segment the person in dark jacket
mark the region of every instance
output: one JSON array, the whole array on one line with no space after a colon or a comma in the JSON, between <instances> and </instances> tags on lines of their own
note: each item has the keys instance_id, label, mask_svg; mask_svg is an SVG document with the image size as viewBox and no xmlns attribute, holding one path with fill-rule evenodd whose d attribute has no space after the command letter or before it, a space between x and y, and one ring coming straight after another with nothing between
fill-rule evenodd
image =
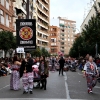
<instances>
[{"instance_id":1,"label":"person in dark jacket","mask_svg":"<svg viewBox=\"0 0 100 100\"><path fill-rule=\"evenodd\" d=\"M59 72L59 76L61 72L62 69L62 76L63 74L63 70L65 61L63 57L61 57L59 61L60 67Z\"/></svg>"},{"instance_id":2,"label":"person in dark jacket","mask_svg":"<svg viewBox=\"0 0 100 100\"><path fill-rule=\"evenodd\" d=\"M41 89L44 88L45 91L46 89L47 79L49 72L48 63L45 59L45 56L42 56L40 62L39 68L41 79L42 86Z\"/></svg>"},{"instance_id":3,"label":"person in dark jacket","mask_svg":"<svg viewBox=\"0 0 100 100\"><path fill-rule=\"evenodd\" d=\"M30 94L34 93L32 92L33 88L33 71L32 67L33 63L33 59L29 57L31 56L29 55L31 54L27 53L27 58L22 61L22 64L20 70L20 77L22 77L22 81L24 89L24 90L23 94L27 94L29 90Z\"/></svg>"}]
</instances>

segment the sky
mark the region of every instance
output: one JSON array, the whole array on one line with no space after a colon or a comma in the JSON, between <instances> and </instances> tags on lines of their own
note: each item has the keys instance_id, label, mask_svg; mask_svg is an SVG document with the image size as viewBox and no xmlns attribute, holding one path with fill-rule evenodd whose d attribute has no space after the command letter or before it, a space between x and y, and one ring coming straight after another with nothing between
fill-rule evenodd
<instances>
[{"instance_id":1,"label":"sky","mask_svg":"<svg viewBox=\"0 0 100 100\"><path fill-rule=\"evenodd\" d=\"M79 31L80 29L80 27L83 21L84 15L84 11L85 7L87 10L89 5L87 4L90 3L91 0L50 0L50 25L58 25L59 22L57 18L60 16L61 17L65 17L69 20L73 20L76 21L76 27Z\"/></svg>"}]
</instances>

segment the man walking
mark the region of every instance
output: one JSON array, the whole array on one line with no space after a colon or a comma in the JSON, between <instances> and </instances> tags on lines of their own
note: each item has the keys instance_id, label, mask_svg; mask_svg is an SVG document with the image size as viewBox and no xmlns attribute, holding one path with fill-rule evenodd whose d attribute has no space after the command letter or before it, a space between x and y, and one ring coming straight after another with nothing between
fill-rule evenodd
<instances>
[{"instance_id":1,"label":"man walking","mask_svg":"<svg viewBox=\"0 0 100 100\"><path fill-rule=\"evenodd\" d=\"M59 61L60 67L59 72L59 76L61 72L62 69L62 77L63 75L63 70L65 61L63 57L61 57Z\"/></svg>"}]
</instances>

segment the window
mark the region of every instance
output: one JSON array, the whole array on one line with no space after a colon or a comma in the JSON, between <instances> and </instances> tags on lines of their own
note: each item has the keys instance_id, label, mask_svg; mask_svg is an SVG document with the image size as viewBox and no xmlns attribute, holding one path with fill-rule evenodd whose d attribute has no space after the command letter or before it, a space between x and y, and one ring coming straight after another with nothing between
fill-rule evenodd
<instances>
[{"instance_id":1,"label":"window","mask_svg":"<svg viewBox=\"0 0 100 100\"><path fill-rule=\"evenodd\" d=\"M54 39L51 39L51 42L55 42Z\"/></svg>"},{"instance_id":2,"label":"window","mask_svg":"<svg viewBox=\"0 0 100 100\"><path fill-rule=\"evenodd\" d=\"M70 36L73 37L73 35Z\"/></svg>"},{"instance_id":3,"label":"window","mask_svg":"<svg viewBox=\"0 0 100 100\"><path fill-rule=\"evenodd\" d=\"M53 30L51 27L51 32Z\"/></svg>"},{"instance_id":4,"label":"window","mask_svg":"<svg viewBox=\"0 0 100 100\"><path fill-rule=\"evenodd\" d=\"M61 39L64 40L64 38Z\"/></svg>"},{"instance_id":5,"label":"window","mask_svg":"<svg viewBox=\"0 0 100 100\"><path fill-rule=\"evenodd\" d=\"M64 42L61 42L61 45L64 45Z\"/></svg>"},{"instance_id":6,"label":"window","mask_svg":"<svg viewBox=\"0 0 100 100\"><path fill-rule=\"evenodd\" d=\"M9 2L9 0L5 0L8 2Z\"/></svg>"},{"instance_id":7,"label":"window","mask_svg":"<svg viewBox=\"0 0 100 100\"><path fill-rule=\"evenodd\" d=\"M6 19L8 19L8 14L6 14Z\"/></svg>"},{"instance_id":8,"label":"window","mask_svg":"<svg viewBox=\"0 0 100 100\"><path fill-rule=\"evenodd\" d=\"M3 15L3 12L4 14L3 10L0 9L0 15L4 16Z\"/></svg>"},{"instance_id":9,"label":"window","mask_svg":"<svg viewBox=\"0 0 100 100\"><path fill-rule=\"evenodd\" d=\"M73 39L70 40L73 41Z\"/></svg>"},{"instance_id":10,"label":"window","mask_svg":"<svg viewBox=\"0 0 100 100\"><path fill-rule=\"evenodd\" d=\"M67 40L70 41L70 39Z\"/></svg>"},{"instance_id":11,"label":"window","mask_svg":"<svg viewBox=\"0 0 100 100\"><path fill-rule=\"evenodd\" d=\"M11 17L9 15L9 22L11 22Z\"/></svg>"},{"instance_id":12,"label":"window","mask_svg":"<svg viewBox=\"0 0 100 100\"><path fill-rule=\"evenodd\" d=\"M37 0L33 0L34 4L36 1Z\"/></svg>"}]
</instances>

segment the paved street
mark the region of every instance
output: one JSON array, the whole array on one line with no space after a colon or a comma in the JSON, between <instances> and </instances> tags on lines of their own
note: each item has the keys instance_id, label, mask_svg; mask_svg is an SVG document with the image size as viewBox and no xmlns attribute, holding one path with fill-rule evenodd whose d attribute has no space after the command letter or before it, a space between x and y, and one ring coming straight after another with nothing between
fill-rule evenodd
<instances>
[{"instance_id":1,"label":"paved street","mask_svg":"<svg viewBox=\"0 0 100 100\"><path fill-rule=\"evenodd\" d=\"M87 94L86 80L82 77L82 72L79 71L75 72L69 72L71 71L64 73L66 75L62 76L60 76L59 77L58 72L50 72L50 75L48 79L47 90L45 91L38 88L36 89L35 87L33 90L33 94L23 94L23 89L21 84L21 90L17 91L13 91L9 89L9 85L10 75L9 75L6 77L0 77L0 98L3 98L7 100L67 100L65 99L70 100L78 100L82 99L93 100L99 100L100 96L100 83L98 83L96 87L95 87L93 91L95 93L91 94ZM4 100L2 99L0 99L0 100Z\"/></svg>"}]
</instances>

